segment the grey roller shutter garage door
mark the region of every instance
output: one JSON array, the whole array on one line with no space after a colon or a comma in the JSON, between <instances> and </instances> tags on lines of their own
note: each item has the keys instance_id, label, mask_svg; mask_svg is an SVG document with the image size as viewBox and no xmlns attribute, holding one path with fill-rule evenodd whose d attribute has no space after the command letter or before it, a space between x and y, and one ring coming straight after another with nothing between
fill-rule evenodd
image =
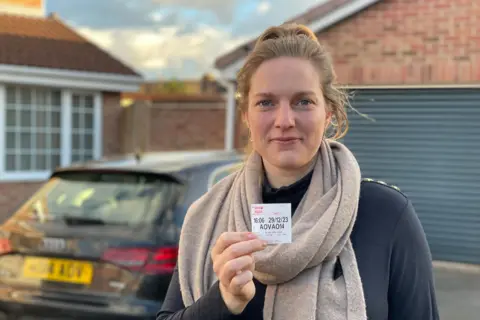
<instances>
[{"instance_id":1,"label":"grey roller shutter garage door","mask_svg":"<svg viewBox=\"0 0 480 320\"><path fill-rule=\"evenodd\" d=\"M384 181L389 184L397 185L412 200L427 235L434 259L441 260L480 264L480 89L354 89L354 96L351 101L353 107L373 118L376 122L372 122L349 110L350 129L343 141L355 154L361 166L363 176Z\"/></svg>"}]
</instances>

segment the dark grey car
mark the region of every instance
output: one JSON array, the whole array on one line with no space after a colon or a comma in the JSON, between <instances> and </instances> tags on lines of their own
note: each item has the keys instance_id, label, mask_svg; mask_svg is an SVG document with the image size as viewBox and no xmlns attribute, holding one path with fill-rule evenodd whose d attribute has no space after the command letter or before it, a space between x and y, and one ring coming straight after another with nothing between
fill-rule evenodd
<instances>
[{"instance_id":1,"label":"dark grey car","mask_svg":"<svg viewBox=\"0 0 480 320\"><path fill-rule=\"evenodd\" d=\"M235 170L241 165L243 157L234 153L219 153L207 156L187 159L163 160L104 162L66 168L55 171L47 182L0 227L0 319L39 319L154 319L165 295L178 254L177 248L181 227L187 208L216 182Z\"/></svg>"}]
</instances>

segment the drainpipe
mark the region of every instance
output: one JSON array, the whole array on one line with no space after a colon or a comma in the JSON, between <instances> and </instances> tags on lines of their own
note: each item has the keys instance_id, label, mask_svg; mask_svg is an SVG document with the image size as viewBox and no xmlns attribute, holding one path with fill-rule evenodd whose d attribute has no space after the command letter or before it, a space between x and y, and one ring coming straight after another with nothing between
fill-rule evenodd
<instances>
[{"instance_id":1,"label":"drainpipe","mask_svg":"<svg viewBox=\"0 0 480 320\"><path fill-rule=\"evenodd\" d=\"M233 151L234 147L236 123L236 111L235 90L236 92L235 84L221 76L215 79L222 84L227 90L226 118L225 119L225 138L224 143L225 147L224 147L226 151Z\"/></svg>"}]
</instances>

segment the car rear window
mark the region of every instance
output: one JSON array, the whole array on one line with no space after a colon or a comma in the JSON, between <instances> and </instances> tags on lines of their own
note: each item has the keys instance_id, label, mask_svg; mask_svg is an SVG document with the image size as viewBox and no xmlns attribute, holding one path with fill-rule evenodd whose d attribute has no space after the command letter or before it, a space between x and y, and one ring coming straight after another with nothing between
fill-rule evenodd
<instances>
[{"instance_id":1,"label":"car rear window","mask_svg":"<svg viewBox=\"0 0 480 320\"><path fill-rule=\"evenodd\" d=\"M235 172L240 169L243 164L243 162L236 162L231 164L230 164L217 168L211 175L209 179L208 186L209 190L214 185L229 175Z\"/></svg>"},{"instance_id":2,"label":"car rear window","mask_svg":"<svg viewBox=\"0 0 480 320\"><path fill-rule=\"evenodd\" d=\"M109 172L73 172L71 173L63 173L50 179L16 212L16 217L24 216L31 219L46 220L53 220L69 218L95 219L105 224L135 224L151 222L156 217L174 204L181 185L173 179L161 176L137 173Z\"/></svg>"}]
</instances>

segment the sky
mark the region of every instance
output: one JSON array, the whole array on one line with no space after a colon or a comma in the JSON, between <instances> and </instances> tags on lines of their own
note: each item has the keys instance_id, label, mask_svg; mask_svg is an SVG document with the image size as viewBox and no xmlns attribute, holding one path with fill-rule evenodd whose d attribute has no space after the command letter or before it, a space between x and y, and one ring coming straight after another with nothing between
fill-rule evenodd
<instances>
[{"instance_id":1,"label":"sky","mask_svg":"<svg viewBox=\"0 0 480 320\"><path fill-rule=\"evenodd\" d=\"M213 71L213 62L220 55L256 37L267 27L279 24L325 1L326 0L46 0L46 13L56 12L62 20L93 42L138 71L148 80L159 79L198 79L204 74Z\"/></svg>"}]
</instances>

